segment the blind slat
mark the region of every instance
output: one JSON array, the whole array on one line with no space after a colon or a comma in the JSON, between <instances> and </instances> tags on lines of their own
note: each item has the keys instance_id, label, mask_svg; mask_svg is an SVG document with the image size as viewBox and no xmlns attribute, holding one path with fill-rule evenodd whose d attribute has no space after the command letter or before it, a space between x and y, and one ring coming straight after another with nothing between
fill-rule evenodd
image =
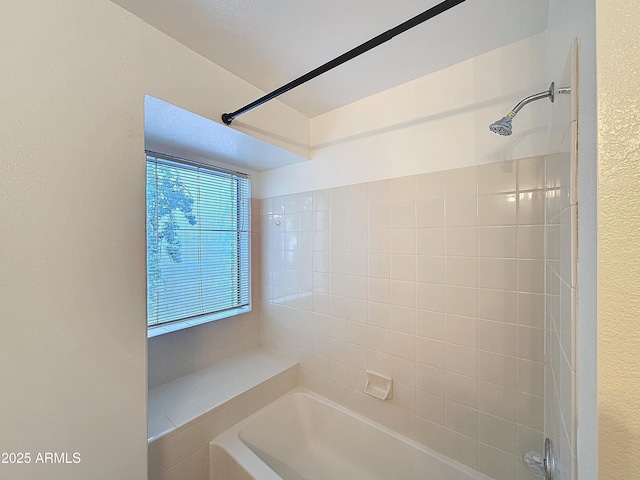
<instances>
[{"instance_id":1,"label":"blind slat","mask_svg":"<svg viewBox=\"0 0 640 480\"><path fill-rule=\"evenodd\" d=\"M250 186L248 176L196 164L190 161L180 162L165 158L147 155L147 248L148 288L148 327L246 306L250 303Z\"/></svg>"}]
</instances>

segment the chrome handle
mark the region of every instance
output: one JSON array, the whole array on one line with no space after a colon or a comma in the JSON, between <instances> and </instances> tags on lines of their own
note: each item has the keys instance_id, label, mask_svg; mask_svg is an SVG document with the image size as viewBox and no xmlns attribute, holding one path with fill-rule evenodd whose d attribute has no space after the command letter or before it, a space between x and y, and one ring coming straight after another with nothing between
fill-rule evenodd
<instances>
[{"instance_id":1,"label":"chrome handle","mask_svg":"<svg viewBox=\"0 0 640 480\"><path fill-rule=\"evenodd\" d=\"M555 458L552 451L552 443L550 439L546 437L544 447L544 466L545 480L553 480L553 473L555 470Z\"/></svg>"},{"instance_id":2,"label":"chrome handle","mask_svg":"<svg viewBox=\"0 0 640 480\"><path fill-rule=\"evenodd\" d=\"M544 445L544 457L539 453L534 451L530 451L523 455L523 462L527 469L534 475L545 478L545 480L554 480L555 464L555 459L552 450L552 443L550 439L546 437Z\"/></svg>"}]
</instances>

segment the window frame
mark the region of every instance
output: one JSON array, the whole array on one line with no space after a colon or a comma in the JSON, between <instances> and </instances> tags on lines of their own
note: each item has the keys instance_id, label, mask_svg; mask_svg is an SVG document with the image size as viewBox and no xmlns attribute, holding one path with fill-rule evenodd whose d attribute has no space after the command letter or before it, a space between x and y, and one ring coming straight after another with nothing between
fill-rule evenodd
<instances>
[{"instance_id":1,"label":"window frame","mask_svg":"<svg viewBox=\"0 0 640 480\"><path fill-rule=\"evenodd\" d=\"M149 292L148 239L146 243L145 268L147 272L146 292L147 306L146 312L147 330L147 337L149 338L230 317L243 314L252 311L252 287L251 282L252 272L251 185L251 176L248 174L206 163L162 153L145 150L145 185L146 185L148 163L164 163L170 166L178 164L177 169L181 164L191 168L207 170L220 174L246 180L246 186L244 195L241 188L236 188L236 200L237 218L235 230L238 244L236 263L241 266L242 249L241 242L243 229L239 228L242 221L243 201L246 201L246 210L247 214L246 223L246 261L247 265L245 282L243 282L243 272L241 267L236 271L237 279L234 285L238 290L238 296L242 295L241 291L246 289L248 298L247 304L189 317L164 322L159 324L149 325ZM145 230L149 222L148 210L145 214ZM146 186L145 188L145 200L147 197Z\"/></svg>"}]
</instances>

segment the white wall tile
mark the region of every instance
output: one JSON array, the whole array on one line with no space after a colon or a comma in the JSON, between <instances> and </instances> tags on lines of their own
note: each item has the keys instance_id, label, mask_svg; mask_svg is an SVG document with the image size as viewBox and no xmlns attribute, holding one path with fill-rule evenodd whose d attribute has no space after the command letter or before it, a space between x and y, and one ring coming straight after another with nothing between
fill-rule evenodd
<instances>
[{"instance_id":1,"label":"white wall tile","mask_svg":"<svg viewBox=\"0 0 640 480\"><path fill-rule=\"evenodd\" d=\"M399 357L409 360L415 361L416 357L416 336L409 334L396 331L392 331L390 341L390 354Z\"/></svg>"},{"instance_id":2,"label":"white wall tile","mask_svg":"<svg viewBox=\"0 0 640 480\"><path fill-rule=\"evenodd\" d=\"M534 191L530 192L520 192L518 196L518 225L543 225L545 216L544 207L544 192L540 191Z\"/></svg>"},{"instance_id":3,"label":"white wall tile","mask_svg":"<svg viewBox=\"0 0 640 480\"><path fill-rule=\"evenodd\" d=\"M478 290L474 288L451 286L446 286L445 295L446 313L456 315L472 317L477 317L478 294Z\"/></svg>"},{"instance_id":4,"label":"white wall tile","mask_svg":"<svg viewBox=\"0 0 640 480\"><path fill-rule=\"evenodd\" d=\"M471 347L478 347L478 319L473 317L465 317L453 315L446 315L445 319L446 331L446 339L447 343Z\"/></svg>"},{"instance_id":5,"label":"white wall tile","mask_svg":"<svg viewBox=\"0 0 640 480\"><path fill-rule=\"evenodd\" d=\"M417 286L415 282L402 281L396 280L390 280L390 304L393 305L415 308L416 306L416 288Z\"/></svg>"},{"instance_id":6,"label":"white wall tile","mask_svg":"<svg viewBox=\"0 0 640 480\"><path fill-rule=\"evenodd\" d=\"M540 328L544 328L544 322L545 296L538 294L522 292L518 292L518 324L520 325Z\"/></svg>"},{"instance_id":7,"label":"white wall tile","mask_svg":"<svg viewBox=\"0 0 640 480\"><path fill-rule=\"evenodd\" d=\"M445 399L473 408L478 408L478 380L476 379L448 372L445 372Z\"/></svg>"},{"instance_id":8,"label":"white wall tile","mask_svg":"<svg viewBox=\"0 0 640 480\"><path fill-rule=\"evenodd\" d=\"M389 328L390 324L390 314L389 305L386 303L381 303L369 301L367 308L368 308L367 317L368 324L384 328Z\"/></svg>"},{"instance_id":9,"label":"white wall tile","mask_svg":"<svg viewBox=\"0 0 640 480\"><path fill-rule=\"evenodd\" d=\"M445 430L445 454L450 457L472 468L477 469L478 461L478 446L477 441L465 436L450 430Z\"/></svg>"},{"instance_id":10,"label":"white wall tile","mask_svg":"<svg viewBox=\"0 0 640 480\"><path fill-rule=\"evenodd\" d=\"M479 245L478 242L478 227L450 227L446 229L446 255L452 256L477 257Z\"/></svg>"},{"instance_id":11,"label":"white wall tile","mask_svg":"<svg viewBox=\"0 0 640 480\"><path fill-rule=\"evenodd\" d=\"M433 367L419 363L416 363L416 387L420 390L442 398L445 396L445 371L442 369ZM418 395L421 392L417 392Z\"/></svg>"},{"instance_id":12,"label":"white wall tile","mask_svg":"<svg viewBox=\"0 0 640 480\"><path fill-rule=\"evenodd\" d=\"M479 442L478 459L478 470L488 475L496 480L509 480L515 478L517 469L518 460L515 456Z\"/></svg>"},{"instance_id":13,"label":"white wall tile","mask_svg":"<svg viewBox=\"0 0 640 480\"><path fill-rule=\"evenodd\" d=\"M360 204L350 205L348 209L348 229L367 229L369 222L369 207L366 203L364 204Z\"/></svg>"},{"instance_id":14,"label":"white wall tile","mask_svg":"<svg viewBox=\"0 0 640 480\"><path fill-rule=\"evenodd\" d=\"M545 157L530 157L532 158L520 159L517 161L518 177L518 188L520 191L527 190L535 190L545 188Z\"/></svg>"},{"instance_id":15,"label":"white wall tile","mask_svg":"<svg viewBox=\"0 0 640 480\"><path fill-rule=\"evenodd\" d=\"M416 221L419 228L443 227L445 224L445 204L444 199L428 199L426 200L422 200L415 203Z\"/></svg>"},{"instance_id":16,"label":"white wall tile","mask_svg":"<svg viewBox=\"0 0 640 480\"><path fill-rule=\"evenodd\" d=\"M511 422L516 422L517 418L517 391L487 382L479 381L478 386L478 403L479 411L507 420Z\"/></svg>"},{"instance_id":17,"label":"white wall tile","mask_svg":"<svg viewBox=\"0 0 640 480\"><path fill-rule=\"evenodd\" d=\"M517 370L518 368L518 389L519 391L542 397L544 394L544 364L521 359L518 359Z\"/></svg>"},{"instance_id":18,"label":"white wall tile","mask_svg":"<svg viewBox=\"0 0 640 480\"><path fill-rule=\"evenodd\" d=\"M479 317L483 319L511 323L517 323L518 317L518 310L520 305L518 302L518 292L501 290L492 290L480 288L478 292Z\"/></svg>"},{"instance_id":19,"label":"white wall tile","mask_svg":"<svg viewBox=\"0 0 640 480\"><path fill-rule=\"evenodd\" d=\"M445 256L445 228L417 228L417 253L420 255Z\"/></svg>"},{"instance_id":20,"label":"white wall tile","mask_svg":"<svg viewBox=\"0 0 640 480\"><path fill-rule=\"evenodd\" d=\"M525 292L537 293L541 294L544 293L544 260L526 260L518 259L518 290Z\"/></svg>"},{"instance_id":21,"label":"white wall tile","mask_svg":"<svg viewBox=\"0 0 640 480\"><path fill-rule=\"evenodd\" d=\"M263 343L300 359L302 381L337 401L356 406L361 412L471 466L501 477L516 470L519 424L523 434L542 431L539 403L543 373L544 309L544 260L540 244L544 244L545 196L538 188L540 160L528 162L507 162L373 182L296 195L297 208L285 198L263 201L262 222L269 230L262 248L263 263L269 271L261 275L265 312L262 323ZM392 376L397 386L396 398L389 403L367 398L361 391L365 368ZM285 233L272 223L274 210L285 220L287 215L297 215L297 230ZM561 286L557 284L557 310L561 312ZM532 412L532 418L523 423L526 412ZM286 271L298 271L298 276L287 276Z\"/></svg>"},{"instance_id":22,"label":"white wall tile","mask_svg":"<svg viewBox=\"0 0 640 480\"><path fill-rule=\"evenodd\" d=\"M478 217L477 221L479 226L501 226L514 225L516 222L516 196L513 192L508 194L498 194L482 195L478 196Z\"/></svg>"},{"instance_id":23,"label":"white wall tile","mask_svg":"<svg viewBox=\"0 0 640 480\"><path fill-rule=\"evenodd\" d=\"M518 270L518 265L516 259L479 258L479 269L478 284L480 288L499 290L517 290Z\"/></svg>"},{"instance_id":24,"label":"white wall tile","mask_svg":"<svg viewBox=\"0 0 640 480\"><path fill-rule=\"evenodd\" d=\"M416 318L416 334L419 336L441 341L445 340L445 314L440 312L435 312L424 310L418 310Z\"/></svg>"},{"instance_id":25,"label":"white wall tile","mask_svg":"<svg viewBox=\"0 0 640 480\"><path fill-rule=\"evenodd\" d=\"M515 390L517 387L517 358L484 351L479 351L479 380Z\"/></svg>"},{"instance_id":26,"label":"white wall tile","mask_svg":"<svg viewBox=\"0 0 640 480\"><path fill-rule=\"evenodd\" d=\"M416 202L412 201L407 201L405 202L395 202L390 204L390 228L416 228ZM422 225L425 226L439 226L437 225Z\"/></svg>"},{"instance_id":27,"label":"white wall tile","mask_svg":"<svg viewBox=\"0 0 640 480\"><path fill-rule=\"evenodd\" d=\"M478 431L478 413L477 409L467 407L451 401L446 401L445 406L445 426L449 429L473 439L477 439Z\"/></svg>"},{"instance_id":28,"label":"white wall tile","mask_svg":"<svg viewBox=\"0 0 640 480\"><path fill-rule=\"evenodd\" d=\"M451 344L445 344L445 371L463 375L473 378L477 378L478 374L478 354L477 349Z\"/></svg>"},{"instance_id":29,"label":"white wall tile","mask_svg":"<svg viewBox=\"0 0 640 480\"><path fill-rule=\"evenodd\" d=\"M478 419L478 440L483 443L509 453L516 454L517 440L517 427L515 423L507 421L501 418L489 415L484 413L480 413Z\"/></svg>"},{"instance_id":30,"label":"white wall tile","mask_svg":"<svg viewBox=\"0 0 640 480\"><path fill-rule=\"evenodd\" d=\"M473 226L477 225L477 196L461 196L459 197L455 197L447 198L445 202L445 222L447 227Z\"/></svg>"},{"instance_id":31,"label":"white wall tile","mask_svg":"<svg viewBox=\"0 0 640 480\"><path fill-rule=\"evenodd\" d=\"M478 348L487 351L504 355L513 356L517 356L517 326L513 324L483 320L478 320Z\"/></svg>"},{"instance_id":32,"label":"white wall tile","mask_svg":"<svg viewBox=\"0 0 640 480\"><path fill-rule=\"evenodd\" d=\"M386 229L390 228L391 222L391 209L389 203L377 203L369 205L368 210L368 224L370 228L377 229Z\"/></svg>"},{"instance_id":33,"label":"white wall tile","mask_svg":"<svg viewBox=\"0 0 640 480\"><path fill-rule=\"evenodd\" d=\"M419 417L439 425L445 425L445 401L443 396L434 395L430 393L420 390L416 390L416 413Z\"/></svg>"},{"instance_id":34,"label":"white wall tile","mask_svg":"<svg viewBox=\"0 0 640 480\"><path fill-rule=\"evenodd\" d=\"M520 326L518 328L518 356L523 359L539 362L544 362L544 330L540 329Z\"/></svg>"},{"instance_id":35,"label":"white wall tile","mask_svg":"<svg viewBox=\"0 0 640 480\"><path fill-rule=\"evenodd\" d=\"M416 255L416 233L415 229L390 229L390 241L389 243L390 247L389 251L391 254L402 255Z\"/></svg>"},{"instance_id":36,"label":"white wall tile","mask_svg":"<svg viewBox=\"0 0 640 480\"><path fill-rule=\"evenodd\" d=\"M441 284L445 284L445 263L446 257L442 256L437 256L417 255L417 281L425 283Z\"/></svg>"},{"instance_id":37,"label":"white wall tile","mask_svg":"<svg viewBox=\"0 0 640 480\"><path fill-rule=\"evenodd\" d=\"M480 257L512 258L516 258L518 253L518 238L516 228L511 226L502 226L500 227L479 227L478 232L478 253Z\"/></svg>"},{"instance_id":38,"label":"white wall tile","mask_svg":"<svg viewBox=\"0 0 640 480\"><path fill-rule=\"evenodd\" d=\"M416 361L425 365L436 368L444 369L445 365L445 342L433 340L421 337L416 337Z\"/></svg>"},{"instance_id":39,"label":"white wall tile","mask_svg":"<svg viewBox=\"0 0 640 480\"><path fill-rule=\"evenodd\" d=\"M545 226L518 226L518 257L522 259L544 259L544 232Z\"/></svg>"},{"instance_id":40,"label":"white wall tile","mask_svg":"<svg viewBox=\"0 0 640 480\"><path fill-rule=\"evenodd\" d=\"M373 253L369 253L368 258L369 263L368 268L369 275L370 277L386 279L390 278L390 259L389 255Z\"/></svg>"},{"instance_id":41,"label":"white wall tile","mask_svg":"<svg viewBox=\"0 0 640 480\"><path fill-rule=\"evenodd\" d=\"M396 381L405 385L415 387L416 371L416 362L405 358L391 355L391 371L393 377Z\"/></svg>"},{"instance_id":42,"label":"white wall tile","mask_svg":"<svg viewBox=\"0 0 640 480\"><path fill-rule=\"evenodd\" d=\"M445 449L445 431L444 427L435 423L417 417L416 422L416 440L420 443L438 452L444 453Z\"/></svg>"},{"instance_id":43,"label":"white wall tile","mask_svg":"<svg viewBox=\"0 0 640 480\"><path fill-rule=\"evenodd\" d=\"M416 281L416 270L417 264L415 255L390 255L390 279L395 280Z\"/></svg>"},{"instance_id":44,"label":"white wall tile","mask_svg":"<svg viewBox=\"0 0 640 480\"><path fill-rule=\"evenodd\" d=\"M446 256L446 271L445 280L447 285L473 287L477 287L478 271L478 262L477 258L469 257L464 257Z\"/></svg>"},{"instance_id":45,"label":"white wall tile","mask_svg":"<svg viewBox=\"0 0 640 480\"><path fill-rule=\"evenodd\" d=\"M524 393L518 393L517 403L518 423L531 428L537 428L543 423L544 413L544 399L541 397L531 395Z\"/></svg>"},{"instance_id":46,"label":"white wall tile","mask_svg":"<svg viewBox=\"0 0 640 480\"><path fill-rule=\"evenodd\" d=\"M393 305L390 305L389 309L390 311L390 326L391 330L416 335L416 324L417 318L416 309L412 308Z\"/></svg>"}]
</instances>

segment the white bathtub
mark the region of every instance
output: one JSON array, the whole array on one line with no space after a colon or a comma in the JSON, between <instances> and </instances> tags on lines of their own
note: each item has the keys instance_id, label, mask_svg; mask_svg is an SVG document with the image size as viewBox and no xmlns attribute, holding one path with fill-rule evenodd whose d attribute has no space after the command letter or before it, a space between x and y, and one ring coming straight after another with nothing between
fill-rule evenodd
<instances>
[{"instance_id":1,"label":"white bathtub","mask_svg":"<svg viewBox=\"0 0 640 480\"><path fill-rule=\"evenodd\" d=\"M492 480L488 476L481 474L391 431L320 396L299 387L220 435L210 443L210 480L459 480Z\"/></svg>"}]
</instances>

